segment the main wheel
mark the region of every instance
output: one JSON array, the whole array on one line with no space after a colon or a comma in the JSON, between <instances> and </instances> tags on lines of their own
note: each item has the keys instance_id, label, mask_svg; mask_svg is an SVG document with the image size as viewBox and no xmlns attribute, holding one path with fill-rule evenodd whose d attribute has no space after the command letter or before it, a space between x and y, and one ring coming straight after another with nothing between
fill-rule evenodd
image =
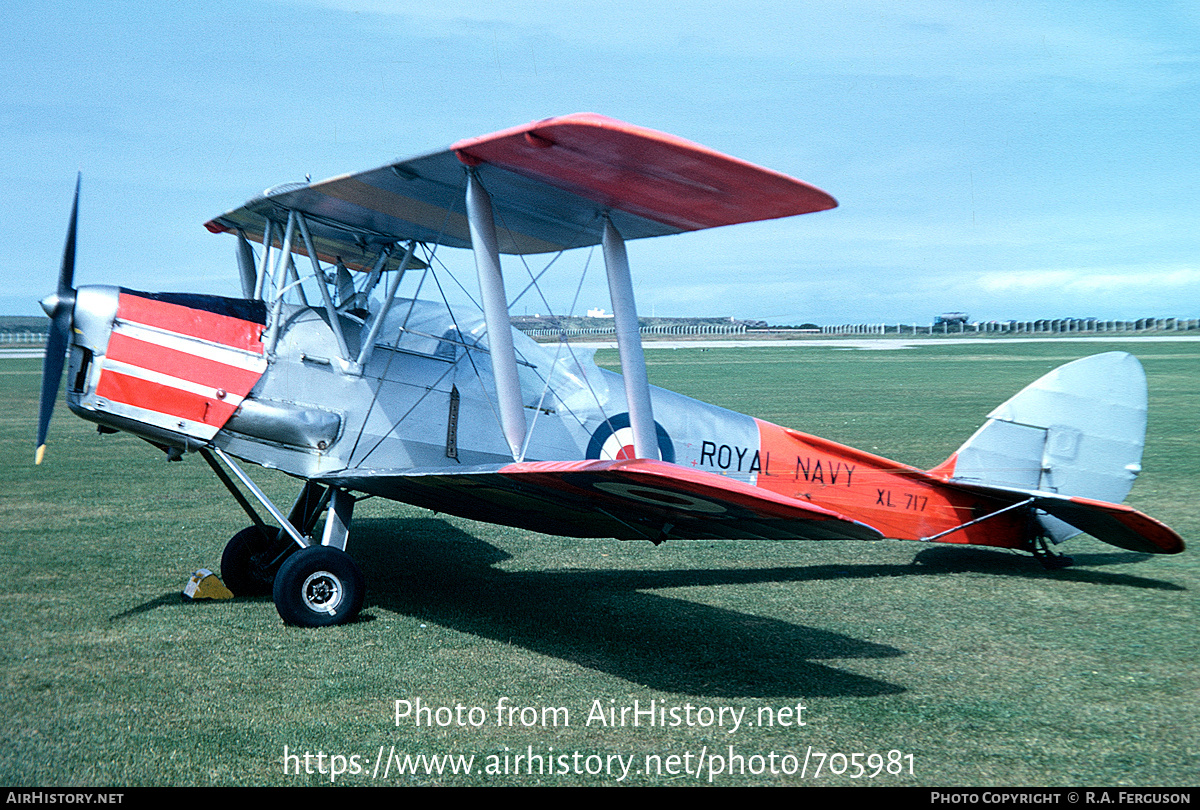
<instances>
[{"instance_id":1,"label":"main wheel","mask_svg":"<svg viewBox=\"0 0 1200 810\"><path fill-rule=\"evenodd\" d=\"M317 627L341 624L354 620L361 608L365 589L363 576L358 566L346 552L330 546L311 546L293 553L281 566L274 580L273 596L279 614L286 624L307 627Z\"/></svg>"},{"instance_id":2,"label":"main wheel","mask_svg":"<svg viewBox=\"0 0 1200 810\"><path fill-rule=\"evenodd\" d=\"M246 528L234 535L225 547L221 562L221 573L225 586L237 596L258 596L271 594L273 578L258 559L259 556L269 551L274 541L274 537L261 527L255 525Z\"/></svg>"}]
</instances>

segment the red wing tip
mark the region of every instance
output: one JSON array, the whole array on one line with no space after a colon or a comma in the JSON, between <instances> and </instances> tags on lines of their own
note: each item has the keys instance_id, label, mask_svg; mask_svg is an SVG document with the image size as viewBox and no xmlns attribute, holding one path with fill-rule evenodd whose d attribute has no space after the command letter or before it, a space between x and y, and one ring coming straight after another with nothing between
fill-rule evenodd
<instances>
[{"instance_id":1,"label":"red wing tip","mask_svg":"<svg viewBox=\"0 0 1200 810\"><path fill-rule=\"evenodd\" d=\"M511 127L492 133L460 140L451 145L450 149L456 152L483 141L490 141L512 136L533 133L536 138L552 144L552 139L537 135L534 131L540 128L564 125L588 126L618 130L654 132L622 121L598 114L584 112L546 118Z\"/></svg>"},{"instance_id":2,"label":"red wing tip","mask_svg":"<svg viewBox=\"0 0 1200 810\"><path fill-rule=\"evenodd\" d=\"M838 201L831 195L816 187L810 185L810 187L824 197L827 204L821 205L818 208L816 204L804 213L814 213L820 211L831 210L838 207Z\"/></svg>"}]
</instances>

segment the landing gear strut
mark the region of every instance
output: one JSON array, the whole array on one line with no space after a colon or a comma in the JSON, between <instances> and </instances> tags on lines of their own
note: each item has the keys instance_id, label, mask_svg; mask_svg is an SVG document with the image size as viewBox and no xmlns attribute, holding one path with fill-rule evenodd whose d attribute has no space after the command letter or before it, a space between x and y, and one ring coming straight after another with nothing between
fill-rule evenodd
<instances>
[{"instance_id":1,"label":"landing gear strut","mask_svg":"<svg viewBox=\"0 0 1200 810\"><path fill-rule=\"evenodd\" d=\"M237 596L259 596L271 594L276 573L286 558L298 548L288 532L268 525L243 497L239 501L255 523L234 535L226 546L222 557L221 572L225 585ZM330 498L330 489L307 481L286 519L293 530L305 536L310 534ZM232 481L226 481L226 485L233 491Z\"/></svg>"},{"instance_id":2,"label":"landing gear strut","mask_svg":"<svg viewBox=\"0 0 1200 810\"><path fill-rule=\"evenodd\" d=\"M351 622L361 609L365 588L363 573L345 550L355 499L349 492L307 480L287 518L226 454L216 448L205 448L201 454L255 524L237 533L228 543L222 557L222 574L228 587L238 596L272 594L280 617L288 624L305 627L321 627ZM217 460L223 461L267 511L283 525L279 530L267 525ZM311 534L327 505L328 509L320 544L314 544Z\"/></svg>"},{"instance_id":3,"label":"landing gear strut","mask_svg":"<svg viewBox=\"0 0 1200 810\"><path fill-rule=\"evenodd\" d=\"M353 620L361 609L365 588L364 577L358 566L344 550L355 501L348 492L330 487L320 501L330 503L320 545L312 545L294 552L280 567L274 581L273 596L277 610L285 623L305 627L320 627L347 623ZM314 485L309 481L305 488Z\"/></svg>"}]
</instances>

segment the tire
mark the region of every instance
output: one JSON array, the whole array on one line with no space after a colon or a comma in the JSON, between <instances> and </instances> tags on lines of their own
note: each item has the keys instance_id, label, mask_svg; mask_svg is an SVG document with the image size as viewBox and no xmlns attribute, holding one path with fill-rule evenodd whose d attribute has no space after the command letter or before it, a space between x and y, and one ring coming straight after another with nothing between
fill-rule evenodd
<instances>
[{"instance_id":1,"label":"tire","mask_svg":"<svg viewBox=\"0 0 1200 810\"><path fill-rule=\"evenodd\" d=\"M364 578L358 566L346 552L330 546L311 546L294 553L282 564L274 580L273 595L278 613L286 624L304 627L322 627L342 624L352 621L361 609L365 589Z\"/></svg>"},{"instance_id":2,"label":"tire","mask_svg":"<svg viewBox=\"0 0 1200 810\"><path fill-rule=\"evenodd\" d=\"M274 540L264 529L255 525L246 528L234 535L226 545L221 560L221 573L224 584L235 596L243 597L267 595L271 593L273 578L256 563L255 557L269 550Z\"/></svg>"}]
</instances>

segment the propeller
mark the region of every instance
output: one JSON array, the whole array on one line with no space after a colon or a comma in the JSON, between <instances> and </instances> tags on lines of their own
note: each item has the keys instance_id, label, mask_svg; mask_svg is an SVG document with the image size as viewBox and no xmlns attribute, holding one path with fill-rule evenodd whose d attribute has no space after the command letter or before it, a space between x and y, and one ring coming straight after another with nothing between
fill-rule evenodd
<instances>
[{"instance_id":1,"label":"propeller","mask_svg":"<svg viewBox=\"0 0 1200 810\"><path fill-rule=\"evenodd\" d=\"M42 382L39 410L35 464L40 464L44 455L49 424L57 398L65 363L67 347L75 299L73 284L76 244L77 217L81 178L81 172L77 177L74 199L56 292L41 300L40 304L52 321L43 365Z\"/></svg>"}]
</instances>

